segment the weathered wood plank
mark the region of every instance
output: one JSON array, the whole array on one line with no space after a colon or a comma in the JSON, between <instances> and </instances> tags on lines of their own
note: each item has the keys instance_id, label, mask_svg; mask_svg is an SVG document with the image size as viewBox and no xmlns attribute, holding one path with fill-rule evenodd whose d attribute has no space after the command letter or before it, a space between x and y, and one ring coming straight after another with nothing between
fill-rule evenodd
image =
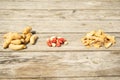
<instances>
[{"instance_id":1,"label":"weathered wood plank","mask_svg":"<svg viewBox=\"0 0 120 80\"><path fill-rule=\"evenodd\" d=\"M120 44L119 46L120 42L120 33L110 33L108 34L112 35L116 37L116 44L111 47L107 49L106 49L103 47L99 49L93 48L89 48L89 49L84 46L81 42L80 39L86 34L84 33L74 33L76 34L70 33L72 34L68 33L69 34L61 33L55 33L51 34L47 33L49 34L36 34L40 37L39 38L36 44L37 45L32 45L28 44L27 46L29 47L26 49L21 51L33 51L31 52L37 51L38 53L38 51L42 52L55 51L65 51L69 52L74 51L86 51L84 50L89 51L93 51L91 50L97 51L104 50L102 51L107 51L111 50L110 51L114 50L118 50L119 52L120 48ZM50 36L54 36L52 35L59 36L63 37L67 39L69 44L68 45L64 45L61 47L48 47L46 43L47 38L52 37ZM9 49L3 49L2 46L3 38L0 38L0 51L12 51ZM1 35L0 35L1 37L3 36Z\"/></svg>"},{"instance_id":2,"label":"weathered wood plank","mask_svg":"<svg viewBox=\"0 0 120 80\"><path fill-rule=\"evenodd\" d=\"M63 20L59 21L41 21L32 19L26 20L2 20L1 18L0 23L0 32L9 32L13 31L14 33L14 31L21 32L23 29L24 28L27 26L31 26L34 28L32 29L38 32L88 32L92 30L96 30L101 29L105 31L106 32L120 32L120 21L61 21ZM15 28L16 27L18 28Z\"/></svg>"},{"instance_id":3,"label":"weathered wood plank","mask_svg":"<svg viewBox=\"0 0 120 80\"><path fill-rule=\"evenodd\" d=\"M96 52L10 52L0 52L0 78L32 78L49 77L75 77L83 77L87 76L87 77L91 76L95 77L100 76L112 77L113 76L115 77L120 76L120 52L118 51L110 51L104 52L98 51Z\"/></svg>"},{"instance_id":4,"label":"weathered wood plank","mask_svg":"<svg viewBox=\"0 0 120 80\"><path fill-rule=\"evenodd\" d=\"M35 20L43 21L55 20L53 21L58 20L58 21L61 20L67 21L76 20L120 20L120 10L115 11L117 10L47 10L49 11L45 10L40 11L42 10L0 10L0 16L2 21L7 20L16 20L14 21L23 20L32 20L30 19Z\"/></svg>"},{"instance_id":5,"label":"weathered wood plank","mask_svg":"<svg viewBox=\"0 0 120 80\"><path fill-rule=\"evenodd\" d=\"M10 1L13 2L23 2L28 1L35 2L46 1L50 1L48 0L0 0L2 2ZM108 2L106 1L111 2L116 2L116 1L120 2L120 0L89 0L91 1L95 1ZM72 0L50 0L53 1L60 1L58 2L67 1L74 1ZM76 1L90 1L88 0L73 0Z\"/></svg>"},{"instance_id":6,"label":"weathered wood plank","mask_svg":"<svg viewBox=\"0 0 120 80\"><path fill-rule=\"evenodd\" d=\"M8 78L9 79L6 78L4 79L0 79L1 80L47 80L44 78L37 78L35 79L27 78L15 79L17 78L12 79ZM50 80L50 79L49 78L49 80Z\"/></svg>"},{"instance_id":7,"label":"weathered wood plank","mask_svg":"<svg viewBox=\"0 0 120 80\"><path fill-rule=\"evenodd\" d=\"M44 79L40 78L32 79L28 78L24 79L0 79L3 80L119 80L120 78L120 77L84 77L78 78L79 77L75 78L42 78Z\"/></svg>"},{"instance_id":8,"label":"weathered wood plank","mask_svg":"<svg viewBox=\"0 0 120 80\"><path fill-rule=\"evenodd\" d=\"M100 2L96 1L98 2L94 1L46 1L36 2L32 2L32 3L28 1L24 2L0 2L0 9L120 9L120 2L101 2L99 1Z\"/></svg>"},{"instance_id":9,"label":"weathered wood plank","mask_svg":"<svg viewBox=\"0 0 120 80\"><path fill-rule=\"evenodd\" d=\"M88 77L84 78L85 77L81 78L46 78L46 80L120 80L120 77L94 77L86 78Z\"/></svg>"},{"instance_id":10,"label":"weathered wood plank","mask_svg":"<svg viewBox=\"0 0 120 80\"><path fill-rule=\"evenodd\" d=\"M35 79L29 78L19 78L21 79L17 78L7 78L9 79L6 78L2 79L4 78L0 79L1 80L46 80L46 78L33 78ZM49 80L50 80L50 79L49 78Z\"/></svg>"}]
</instances>

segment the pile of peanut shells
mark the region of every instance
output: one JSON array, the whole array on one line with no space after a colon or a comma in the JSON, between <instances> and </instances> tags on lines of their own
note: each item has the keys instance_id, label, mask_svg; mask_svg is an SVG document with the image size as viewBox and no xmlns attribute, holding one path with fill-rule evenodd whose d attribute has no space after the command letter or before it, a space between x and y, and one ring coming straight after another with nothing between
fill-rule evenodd
<instances>
[{"instance_id":1,"label":"pile of peanut shells","mask_svg":"<svg viewBox=\"0 0 120 80\"><path fill-rule=\"evenodd\" d=\"M34 45L38 37L37 35L33 35L31 32L32 28L31 27L27 27L23 30L22 34L20 34L16 32L9 32L5 34L4 34L3 38L5 39L3 45L3 47L4 49L9 48L13 50L21 50L27 48L27 46L25 46L29 43L33 45L33 43Z\"/></svg>"},{"instance_id":2,"label":"pile of peanut shells","mask_svg":"<svg viewBox=\"0 0 120 80\"><path fill-rule=\"evenodd\" d=\"M106 34L101 30L97 30L99 31L92 31L86 34L81 40L84 45L89 48L89 47L93 46L97 48L98 48L105 46L103 47L108 48L111 47L114 43L115 45L115 37L113 36L109 36L111 35Z\"/></svg>"}]
</instances>

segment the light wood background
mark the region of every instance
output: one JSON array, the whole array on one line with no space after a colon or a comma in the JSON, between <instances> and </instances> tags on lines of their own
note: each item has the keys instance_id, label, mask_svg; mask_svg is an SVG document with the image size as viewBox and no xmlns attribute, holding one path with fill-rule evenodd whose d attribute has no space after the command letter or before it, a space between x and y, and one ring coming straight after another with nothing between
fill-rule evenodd
<instances>
[{"instance_id":1,"label":"light wood background","mask_svg":"<svg viewBox=\"0 0 120 80\"><path fill-rule=\"evenodd\" d=\"M120 0L0 0L0 80L120 80ZM2 35L7 32L15 32L13 31L21 32L25 26L32 26L33 30L35 30L36 31L39 38L36 44L37 45L28 45L28 48L24 50L20 51L13 51L9 49L3 49L2 46L3 38L2 40ZM110 48L108 49L102 48L98 49L92 48L88 49L84 47L80 41L80 38L85 35L85 33L90 31L93 30L97 30L100 29L104 30L108 34L116 36L116 39L117 43ZM51 48L46 45L46 39L53 35L60 36L65 38L67 39L69 43L67 46L63 46L59 48Z\"/></svg>"}]
</instances>

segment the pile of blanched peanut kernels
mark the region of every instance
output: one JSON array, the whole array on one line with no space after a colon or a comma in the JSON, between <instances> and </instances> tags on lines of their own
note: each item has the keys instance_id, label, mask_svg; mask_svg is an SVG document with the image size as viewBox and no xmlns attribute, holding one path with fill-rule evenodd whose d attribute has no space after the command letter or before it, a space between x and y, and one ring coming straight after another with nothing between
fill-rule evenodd
<instances>
[{"instance_id":1,"label":"pile of blanched peanut kernels","mask_svg":"<svg viewBox=\"0 0 120 80\"><path fill-rule=\"evenodd\" d=\"M32 34L31 32L32 28L31 27L27 27L23 30L22 34L20 34L16 32L10 32L3 35L5 36L3 36L5 40L4 39L3 47L4 49L9 48L13 50L18 50L25 49L27 44L30 42L30 44L33 44L31 45L35 44L36 40L37 40L38 36Z\"/></svg>"},{"instance_id":2,"label":"pile of blanched peanut kernels","mask_svg":"<svg viewBox=\"0 0 120 80\"><path fill-rule=\"evenodd\" d=\"M109 36L111 35L106 34L101 30L97 30L99 31L91 31L91 32L86 34L81 40L84 45L89 48L89 47L93 46L97 48L99 48L105 46L103 47L108 48L114 44L115 44L115 37L113 36Z\"/></svg>"}]
</instances>

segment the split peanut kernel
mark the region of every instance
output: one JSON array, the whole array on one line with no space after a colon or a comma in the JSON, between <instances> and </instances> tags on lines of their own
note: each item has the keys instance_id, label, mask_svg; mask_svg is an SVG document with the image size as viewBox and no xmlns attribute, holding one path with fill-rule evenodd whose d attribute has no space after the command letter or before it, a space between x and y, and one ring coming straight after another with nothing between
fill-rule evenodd
<instances>
[{"instance_id":1,"label":"split peanut kernel","mask_svg":"<svg viewBox=\"0 0 120 80\"><path fill-rule=\"evenodd\" d=\"M101 30L97 30L99 31L92 31L86 34L86 36L81 39L82 43L87 47L95 46L93 47L98 48L99 48L103 46L106 48L108 48L112 46L114 43L115 45L116 40L115 42L115 37L113 36L109 36L111 35L106 34Z\"/></svg>"}]
</instances>

